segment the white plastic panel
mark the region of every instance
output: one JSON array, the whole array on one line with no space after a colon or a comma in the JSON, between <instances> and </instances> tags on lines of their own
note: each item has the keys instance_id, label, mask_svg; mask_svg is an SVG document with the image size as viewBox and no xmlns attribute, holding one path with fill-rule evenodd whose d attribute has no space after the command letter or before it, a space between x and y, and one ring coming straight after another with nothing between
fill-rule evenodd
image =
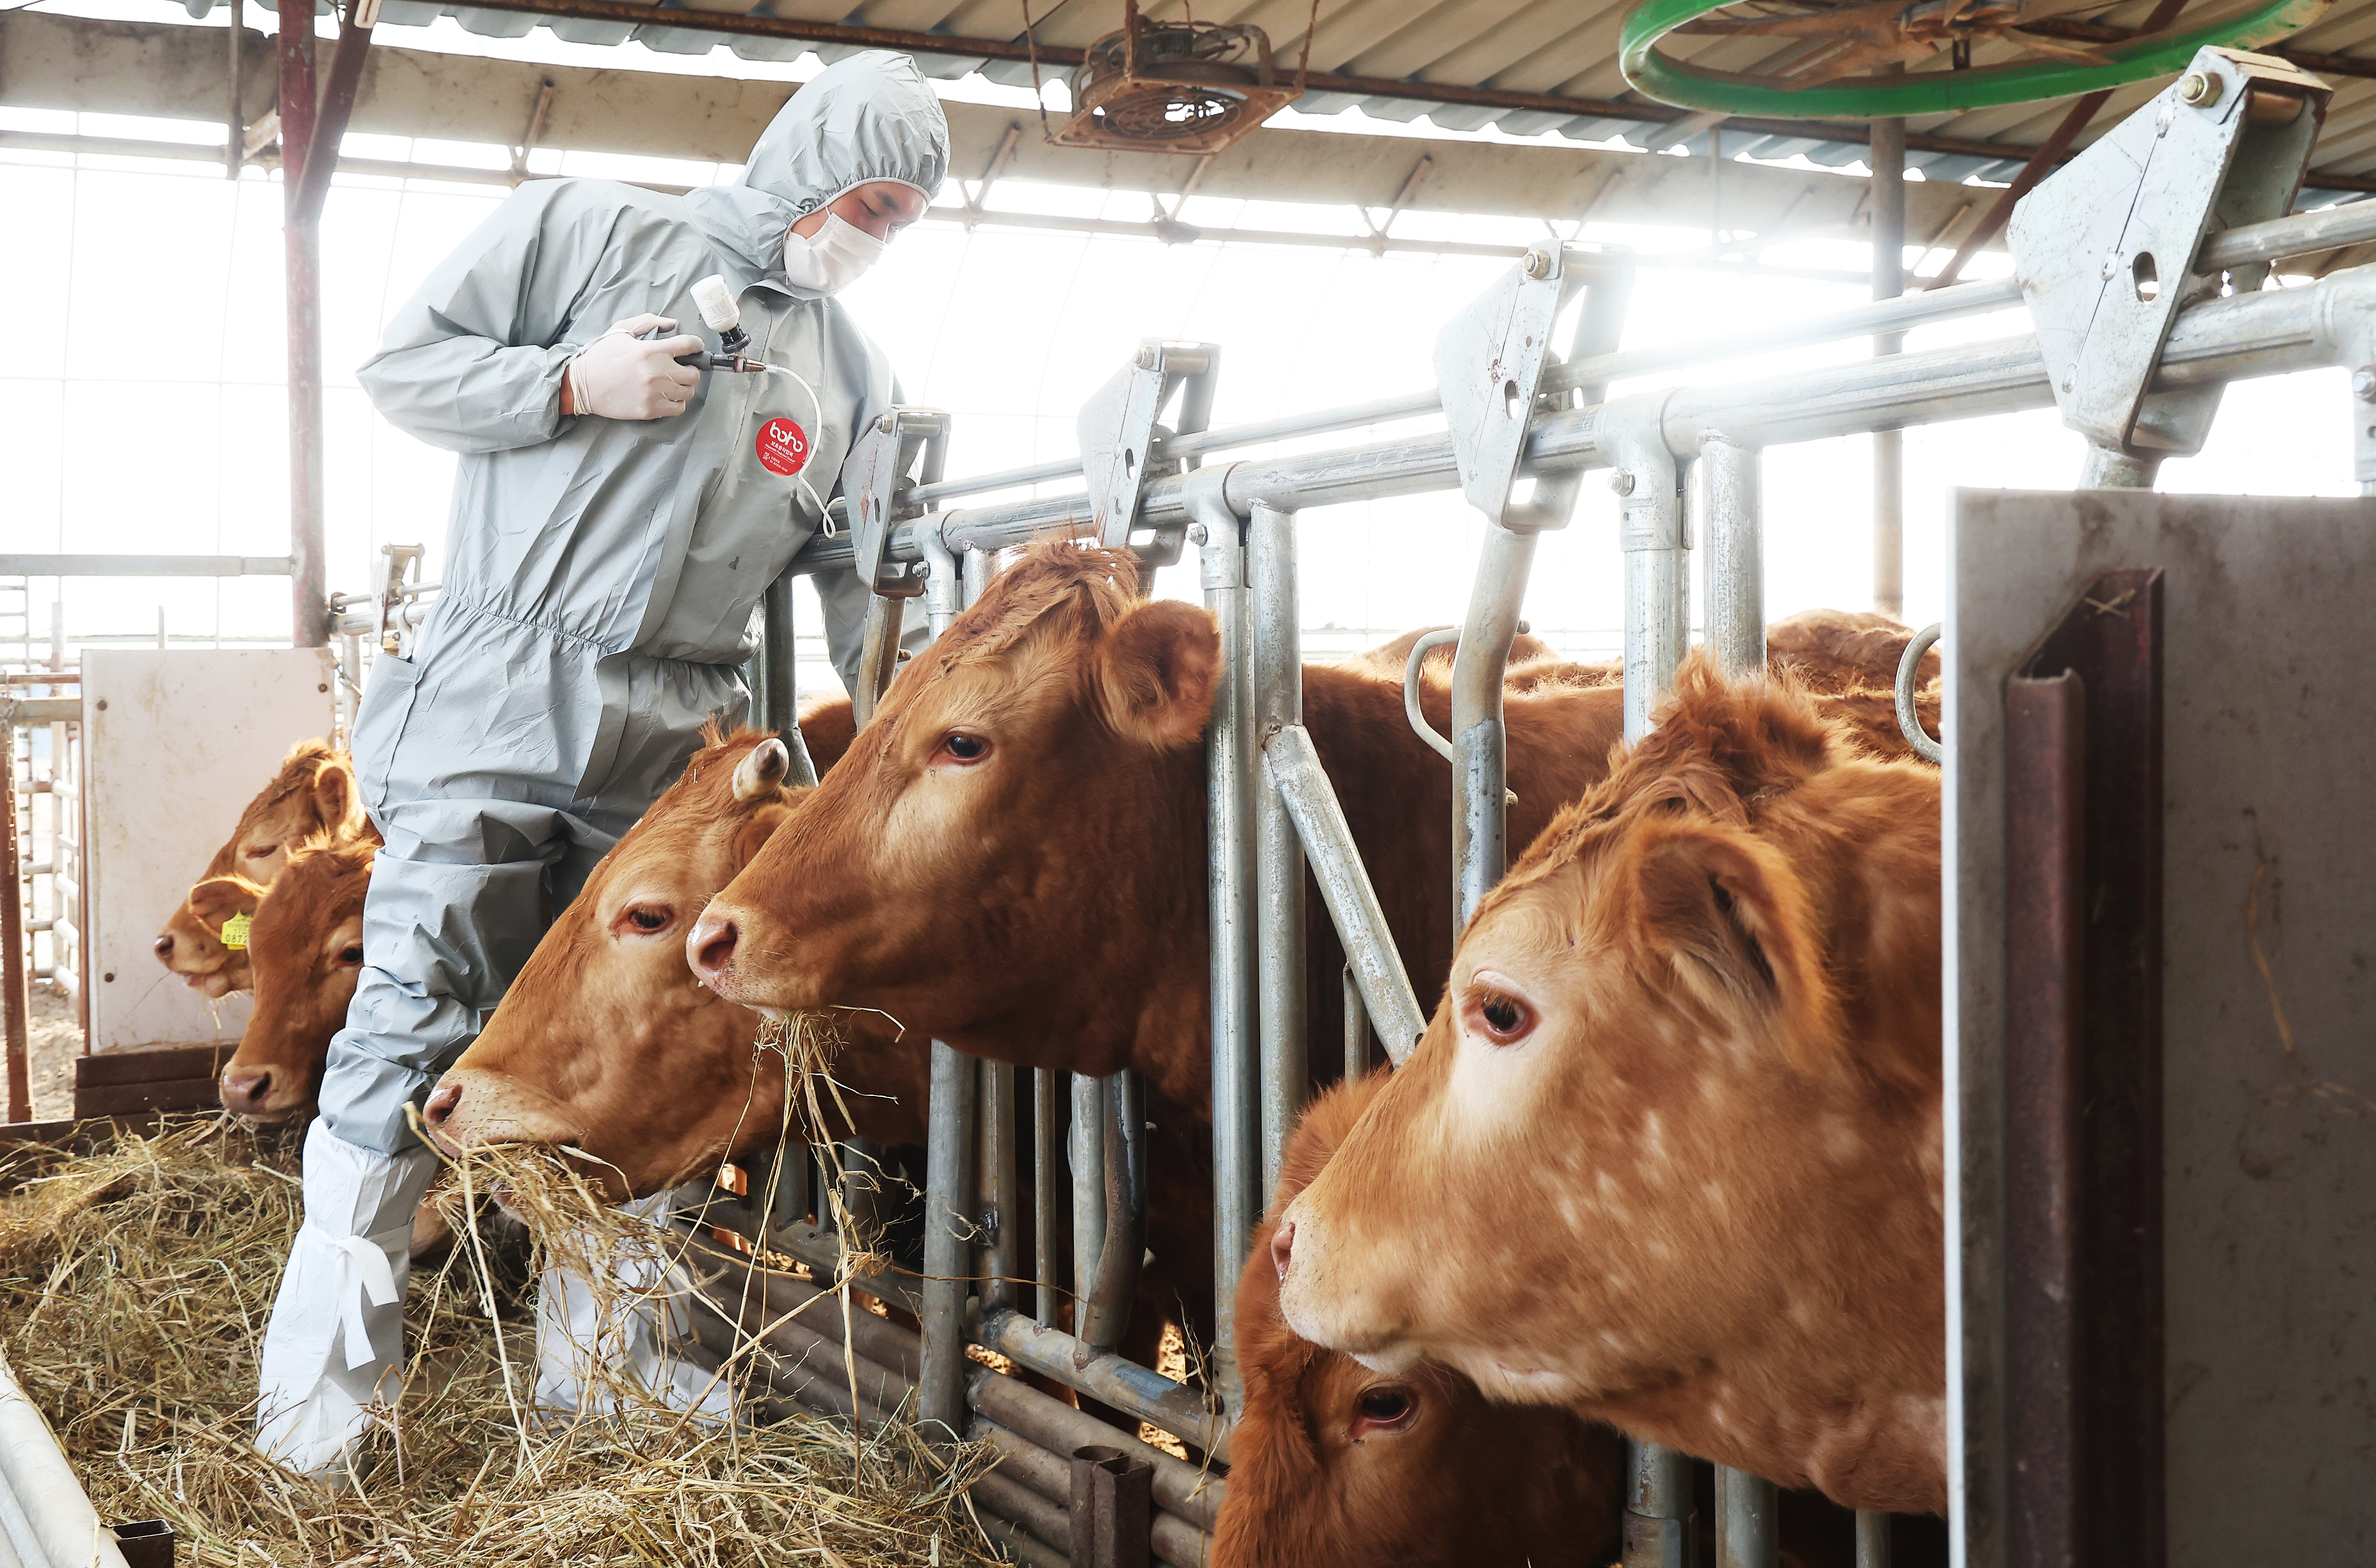
<instances>
[{"instance_id":1,"label":"white plastic panel","mask_svg":"<svg viewBox=\"0 0 2376 1568\"><path fill-rule=\"evenodd\" d=\"M86 649L82 654L89 916L90 1048L99 1051L149 1044L188 1044L239 1038L249 1013L245 992L213 1003L167 972L151 951L158 931L234 826L242 809L270 779L291 744L330 733L335 663L328 648L185 651Z\"/></svg>"}]
</instances>

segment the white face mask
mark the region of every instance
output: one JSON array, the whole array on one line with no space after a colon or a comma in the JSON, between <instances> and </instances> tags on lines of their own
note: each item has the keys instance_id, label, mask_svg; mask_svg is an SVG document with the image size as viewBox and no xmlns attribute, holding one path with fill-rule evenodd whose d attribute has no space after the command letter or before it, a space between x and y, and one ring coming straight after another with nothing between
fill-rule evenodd
<instances>
[{"instance_id":1,"label":"white face mask","mask_svg":"<svg viewBox=\"0 0 2376 1568\"><path fill-rule=\"evenodd\" d=\"M876 239L835 214L831 214L812 238L789 231L785 241L784 269L788 280L796 286L829 295L850 284L878 260L887 248L887 241Z\"/></svg>"}]
</instances>

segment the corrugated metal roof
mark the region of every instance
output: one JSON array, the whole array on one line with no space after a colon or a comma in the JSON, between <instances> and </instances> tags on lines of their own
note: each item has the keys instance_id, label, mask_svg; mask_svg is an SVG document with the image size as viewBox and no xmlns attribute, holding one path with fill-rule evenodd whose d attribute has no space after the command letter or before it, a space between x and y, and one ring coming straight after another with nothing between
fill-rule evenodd
<instances>
[{"instance_id":1,"label":"corrugated metal roof","mask_svg":"<svg viewBox=\"0 0 2376 1568\"><path fill-rule=\"evenodd\" d=\"M1313 89L1297 108L1324 114L1357 106L1372 116L1468 130L1493 124L1509 132L1707 150L1713 134L1726 151L1776 159L1797 153L1834 167L1863 158L1861 125L1731 119L1713 127L1630 91L1617 67L1619 27L1630 5L1616 0L1320 0L1315 28L1312 0L1253 0L1200 10L1189 0L1150 0L1148 17L1254 23L1267 31L1281 68L1293 68L1310 31ZM1003 84L1028 86L1037 50L1043 78L1063 78L1083 47L1122 25L1122 0L1046 0L1046 9L1010 0L874 0L849 11L836 0L673 0L659 8L624 0L500 0L496 6L443 6L428 0L384 0L382 23L423 26L444 14L484 37L518 38L541 23L568 42L604 45L634 41L664 53L706 53L721 41L745 58L788 61L812 50L829 60L861 47L886 45L918 51L930 73L951 77L977 69ZM2376 191L2376 0L2340 0L2323 18L2275 49L2325 75L2335 95L2314 165L2328 190ZM2064 100L1910 120L1908 163L1932 179L2009 178L2065 113ZM1784 51L1776 40L1732 36L1669 39L1675 55L1728 70L1754 70ZM2062 15L2059 21L2134 30L2154 0L2121 3ZM2084 146L2163 85L2152 80L2119 89L2078 143ZM1975 66L2017 58L2012 46L1981 39L1972 49ZM2180 15L2210 17L2232 7L2213 0ZM204 17L220 0L183 0L192 16ZM1947 67L1944 55L1920 68Z\"/></svg>"}]
</instances>

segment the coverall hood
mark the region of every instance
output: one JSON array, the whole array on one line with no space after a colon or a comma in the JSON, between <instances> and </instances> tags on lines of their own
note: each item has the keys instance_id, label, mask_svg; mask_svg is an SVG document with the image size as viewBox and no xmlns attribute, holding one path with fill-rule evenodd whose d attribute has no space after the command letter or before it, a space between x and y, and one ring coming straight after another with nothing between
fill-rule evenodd
<instances>
[{"instance_id":1,"label":"coverall hood","mask_svg":"<svg viewBox=\"0 0 2376 1568\"><path fill-rule=\"evenodd\" d=\"M683 198L692 220L748 265L753 278L802 298L817 298L816 291L790 284L780 268L786 232L791 224L858 185L883 180L908 184L931 199L942 184L948 159L948 130L941 105L911 58L902 53L871 50L843 59L798 89L761 135L737 184L691 192Z\"/></svg>"}]
</instances>

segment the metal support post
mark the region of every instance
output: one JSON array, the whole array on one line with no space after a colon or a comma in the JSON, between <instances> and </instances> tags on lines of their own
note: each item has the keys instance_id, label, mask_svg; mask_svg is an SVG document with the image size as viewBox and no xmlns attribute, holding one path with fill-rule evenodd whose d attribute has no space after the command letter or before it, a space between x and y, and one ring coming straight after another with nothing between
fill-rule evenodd
<instances>
[{"instance_id":1,"label":"metal support post","mask_svg":"<svg viewBox=\"0 0 2376 1568\"><path fill-rule=\"evenodd\" d=\"M1202 588L1217 624L1222 665L1206 733L1208 941L1215 1280L1226 1283L1241 1270L1261 1207L1253 980L1255 916L1251 827L1254 780L1247 570L1243 524L1224 495L1230 467L1200 469L1190 477L1184 493L1200 553ZM1224 1407L1233 1419L1241 1407L1232 1313L1218 1313L1211 1360Z\"/></svg>"},{"instance_id":2,"label":"metal support post","mask_svg":"<svg viewBox=\"0 0 2376 1568\"><path fill-rule=\"evenodd\" d=\"M244 0L230 0L228 13L228 65L229 86L225 172L228 178L237 180L244 161L246 128L244 105Z\"/></svg>"},{"instance_id":3,"label":"metal support post","mask_svg":"<svg viewBox=\"0 0 2376 1568\"><path fill-rule=\"evenodd\" d=\"M2121 489L2152 490L2156 485L2163 454L2133 455L2092 445L2085 449L2079 489Z\"/></svg>"},{"instance_id":4,"label":"metal support post","mask_svg":"<svg viewBox=\"0 0 2376 1568\"><path fill-rule=\"evenodd\" d=\"M1693 489L1705 527L1694 532L1705 548L1705 641L1724 672L1736 676L1766 668L1767 656L1763 589L1761 454L1711 431L1702 433Z\"/></svg>"},{"instance_id":5,"label":"metal support post","mask_svg":"<svg viewBox=\"0 0 2376 1568\"><path fill-rule=\"evenodd\" d=\"M1071 1077L1071 1113L1068 1135L1073 1250L1074 1333L1084 1335L1106 1241L1106 1166L1107 1079L1075 1073Z\"/></svg>"},{"instance_id":6,"label":"metal support post","mask_svg":"<svg viewBox=\"0 0 2376 1568\"><path fill-rule=\"evenodd\" d=\"M861 729L870 721L876 704L897 672L906 600L877 594L870 600L863 621L858 689L853 695L853 716L856 726Z\"/></svg>"},{"instance_id":7,"label":"metal support post","mask_svg":"<svg viewBox=\"0 0 2376 1568\"><path fill-rule=\"evenodd\" d=\"M1855 1515L1855 1539L1854 1559L1855 1568L1891 1568L1892 1556L1890 1526L1891 1515L1884 1513L1859 1511Z\"/></svg>"},{"instance_id":8,"label":"metal support post","mask_svg":"<svg viewBox=\"0 0 2376 1568\"><path fill-rule=\"evenodd\" d=\"M754 669L757 674L754 718L755 728L784 740L792 766L786 782L798 787L814 787L818 776L799 729L795 648L796 630L791 573L786 572L770 584L762 596L760 645Z\"/></svg>"},{"instance_id":9,"label":"metal support post","mask_svg":"<svg viewBox=\"0 0 2376 1568\"><path fill-rule=\"evenodd\" d=\"M1740 1470L1719 1466L1715 1469L1717 1532L1716 1568L1775 1568L1778 1561L1777 1490L1775 1483Z\"/></svg>"},{"instance_id":10,"label":"metal support post","mask_svg":"<svg viewBox=\"0 0 2376 1568\"><path fill-rule=\"evenodd\" d=\"M1452 686L1453 804L1452 837L1455 882L1455 941L1479 903L1506 870L1506 746L1503 697L1508 651L1515 636L1536 544L1536 534L1489 523L1454 666Z\"/></svg>"},{"instance_id":11,"label":"metal support post","mask_svg":"<svg viewBox=\"0 0 2376 1568\"><path fill-rule=\"evenodd\" d=\"M327 644L329 612L325 554L322 353L318 221L299 205L316 119L313 12L309 6L292 6L279 17L276 35L283 169L291 559L293 647L319 647Z\"/></svg>"},{"instance_id":12,"label":"metal support post","mask_svg":"<svg viewBox=\"0 0 2376 1568\"><path fill-rule=\"evenodd\" d=\"M1344 1053L1344 1077L1348 1083L1365 1076L1369 1067L1371 1024L1356 975L1349 962L1342 973L1342 998Z\"/></svg>"},{"instance_id":13,"label":"metal support post","mask_svg":"<svg viewBox=\"0 0 2376 1568\"><path fill-rule=\"evenodd\" d=\"M1902 118L1873 120L1869 158L1871 173L1872 244L1872 296L1877 301L1895 299L1904 293L1906 122ZM1873 436L1873 600L1875 609L1895 618L1903 615L1903 547L1904 438L1902 429L1877 430ZM1901 352L1903 333L1883 333L1873 339L1876 356L1891 356Z\"/></svg>"},{"instance_id":14,"label":"metal support post","mask_svg":"<svg viewBox=\"0 0 2376 1568\"><path fill-rule=\"evenodd\" d=\"M845 1247L851 1252L870 1252L882 1241L884 1226L883 1173L885 1150L883 1145L865 1137L852 1137L840 1145L841 1203L849 1226L844 1237Z\"/></svg>"},{"instance_id":15,"label":"metal support post","mask_svg":"<svg viewBox=\"0 0 2376 1568\"><path fill-rule=\"evenodd\" d=\"M962 1440L967 1426L964 1393L966 1309L970 1277L973 1140L977 1063L937 1039L932 1043L927 1157L927 1179L918 1423L945 1428L945 1441Z\"/></svg>"},{"instance_id":16,"label":"metal support post","mask_svg":"<svg viewBox=\"0 0 2376 1568\"><path fill-rule=\"evenodd\" d=\"M1650 731L1652 715L1671 690L1673 676L1686 650L1688 580L1675 460L1664 435L1664 414L1671 394L1651 393L1603 405L1596 442L1615 464L1610 480L1620 504L1620 543L1624 554L1624 739L1636 742Z\"/></svg>"},{"instance_id":17,"label":"metal support post","mask_svg":"<svg viewBox=\"0 0 2376 1568\"><path fill-rule=\"evenodd\" d=\"M1253 814L1258 942L1256 980L1260 1032L1260 1122L1264 1205L1270 1200L1288 1140L1301 1111L1309 1083L1305 944L1305 863L1301 841L1280 790L1265 780L1255 784ZM1289 503L1259 498L1253 502L1247 530L1251 609L1253 736L1258 746L1282 727L1301 723L1299 600L1295 556L1296 513Z\"/></svg>"},{"instance_id":18,"label":"metal support post","mask_svg":"<svg viewBox=\"0 0 2376 1568\"><path fill-rule=\"evenodd\" d=\"M2376 362L2371 362L2368 352L2376 349L2376 335L2362 330L2353 347L2362 351L2350 355L2346 362L2354 362L2350 383L2352 396L2349 410L2353 432L2355 475L2361 495L2376 495Z\"/></svg>"},{"instance_id":19,"label":"metal support post","mask_svg":"<svg viewBox=\"0 0 2376 1568\"><path fill-rule=\"evenodd\" d=\"M1629 1467L1628 1499L1623 1520L1622 1568L1685 1568L1689 1562L1688 1526L1692 1510L1689 1459L1679 1452L1648 1443L1628 1443Z\"/></svg>"},{"instance_id":20,"label":"metal support post","mask_svg":"<svg viewBox=\"0 0 2376 1568\"><path fill-rule=\"evenodd\" d=\"M1016 1305L1018 1265L1019 1194L1017 1148L1016 1069L1012 1064L984 1061L979 1063L978 1208L982 1237L980 1300L984 1310Z\"/></svg>"},{"instance_id":21,"label":"metal support post","mask_svg":"<svg viewBox=\"0 0 2376 1568\"><path fill-rule=\"evenodd\" d=\"M1092 1352L1112 1352L1127 1328L1145 1255L1145 1116L1142 1088L1136 1075L1125 1069L1102 1080L1101 1116L1093 1134L1102 1145L1099 1188L1090 1195L1102 1203L1102 1233L1078 1322L1077 1335Z\"/></svg>"},{"instance_id":22,"label":"metal support post","mask_svg":"<svg viewBox=\"0 0 2376 1568\"><path fill-rule=\"evenodd\" d=\"M1111 1447L1087 1446L1072 1451L1068 1517L1071 1534L1069 1560L1074 1568L1149 1568L1153 1465Z\"/></svg>"},{"instance_id":23,"label":"metal support post","mask_svg":"<svg viewBox=\"0 0 2376 1568\"><path fill-rule=\"evenodd\" d=\"M1068 1186L1059 1140L1069 1097L1063 1075L1059 1070L1040 1068L1033 1070L1033 1162L1035 1320L1042 1327L1056 1325L1058 1301L1068 1291L1068 1218L1060 1221L1059 1190Z\"/></svg>"},{"instance_id":24,"label":"metal support post","mask_svg":"<svg viewBox=\"0 0 2376 1568\"><path fill-rule=\"evenodd\" d=\"M24 883L20 869L16 763L16 730L12 701L0 705L10 711L0 713L0 988L5 988L5 1035L8 1122L21 1123L32 1121L29 1053L29 996L27 985L23 903Z\"/></svg>"}]
</instances>

